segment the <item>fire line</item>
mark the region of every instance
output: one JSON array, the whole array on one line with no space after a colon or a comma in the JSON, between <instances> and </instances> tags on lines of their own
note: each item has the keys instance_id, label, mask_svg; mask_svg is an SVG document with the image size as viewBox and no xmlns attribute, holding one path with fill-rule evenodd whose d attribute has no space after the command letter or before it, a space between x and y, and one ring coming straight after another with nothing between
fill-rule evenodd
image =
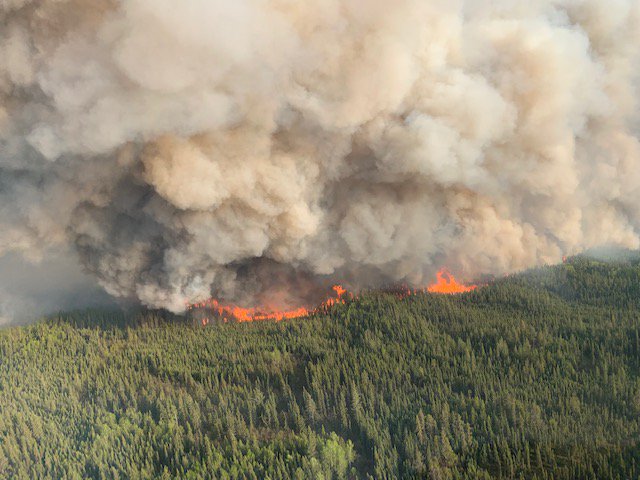
<instances>
[{"instance_id":1,"label":"fire line","mask_svg":"<svg viewBox=\"0 0 640 480\"><path fill-rule=\"evenodd\" d=\"M241 322L260 321L278 321L305 317L311 314L325 310L335 305L345 303L346 299L354 296L339 284L332 287L333 295L314 308L300 307L288 310L280 310L270 307L254 307L246 308L231 304L224 304L213 298L205 301L188 305L187 310L201 310L209 311L224 322L233 321ZM439 294L458 294L472 291L476 289L478 285L466 285L459 283L447 269L444 268L437 272L437 281L426 288L427 292ZM426 290L424 289L411 290L403 288L404 297ZM202 324L207 325L211 320L207 317L202 319Z\"/></svg>"}]
</instances>

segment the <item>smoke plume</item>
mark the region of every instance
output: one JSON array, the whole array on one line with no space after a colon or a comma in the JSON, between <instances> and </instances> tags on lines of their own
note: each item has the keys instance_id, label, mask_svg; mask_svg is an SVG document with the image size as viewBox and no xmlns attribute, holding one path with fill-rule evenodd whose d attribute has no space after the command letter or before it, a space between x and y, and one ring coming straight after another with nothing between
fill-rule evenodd
<instances>
[{"instance_id":1,"label":"smoke plume","mask_svg":"<svg viewBox=\"0 0 640 480\"><path fill-rule=\"evenodd\" d=\"M443 264L467 277L480 273L500 273L548 262L600 244L640 247L640 2L627 0L181 0L2 0L0 7L0 255L12 251L37 260L49 246L75 249L83 265L110 294L179 312L186 302L216 296L256 305L267 295L287 305L336 279L354 288L401 282L425 284Z\"/></svg>"}]
</instances>

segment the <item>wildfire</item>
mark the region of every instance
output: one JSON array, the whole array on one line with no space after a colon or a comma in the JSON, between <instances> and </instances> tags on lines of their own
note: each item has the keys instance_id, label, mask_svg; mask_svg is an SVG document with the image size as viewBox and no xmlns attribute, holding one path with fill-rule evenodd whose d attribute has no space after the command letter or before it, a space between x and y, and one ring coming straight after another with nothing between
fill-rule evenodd
<instances>
[{"instance_id":1,"label":"wildfire","mask_svg":"<svg viewBox=\"0 0 640 480\"><path fill-rule=\"evenodd\" d=\"M432 293L449 294L457 294L472 291L476 289L478 285L466 285L458 283L452 274L448 270L443 268L437 274L437 282L427 287L427 291Z\"/></svg>"},{"instance_id":2,"label":"wildfire","mask_svg":"<svg viewBox=\"0 0 640 480\"><path fill-rule=\"evenodd\" d=\"M324 311L335 305L345 303L347 297L353 298L353 295L340 285L333 285L333 294L318 306L314 308L301 307L289 310L280 310L270 307L246 308L231 304L224 304L215 298L202 302L188 305L187 310L201 310L212 313L218 318L225 322L232 321L244 322L257 321L278 321L305 317L313 313ZM457 294L475 290L478 285L465 285L457 282L455 278L447 269L443 268L437 274L437 282L428 286L425 290L431 293L446 294ZM393 291L400 299L423 292L423 289L413 290L405 286ZM201 320L203 326L210 322L210 318L206 317Z\"/></svg>"},{"instance_id":3,"label":"wildfire","mask_svg":"<svg viewBox=\"0 0 640 480\"><path fill-rule=\"evenodd\" d=\"M215 299L210 299L203 302L188 305L187 310L201 309L210 310L224 321L234 320L239 322L262 321L270 320L274 321L278 321L303 317L315 312L325 310L334 305L345 302L346 289L339 285L334 285L332 289L335 296L329 298L313 309L302 307L290 310L279 310L271 307L251 308L246 308L231 304L225 305ZM202 318L202 324L205 325L209 323L209 318Z\"/></svg>"}]
</instances>

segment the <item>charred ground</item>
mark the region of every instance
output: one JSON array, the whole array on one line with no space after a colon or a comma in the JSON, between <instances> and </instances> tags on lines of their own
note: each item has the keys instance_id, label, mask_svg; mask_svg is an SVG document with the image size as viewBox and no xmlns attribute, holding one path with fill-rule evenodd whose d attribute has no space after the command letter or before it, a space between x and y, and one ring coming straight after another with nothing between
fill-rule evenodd
<instances>
[{"instance_id":1,"label":"charred ground","mask_svg":"<svg viewBox=\"0 0 640 480\"><path fill-rule=\"evenodd\" d=\"M638 478L640 470L640 264L635 256L622 262L605 262L576 257L563 264L493 281L490 285L459 296L423 294L401 298L391 293L369 293L302 320L197 326L188 320L149 312L132 315L103 311L64 314L32 326L0 332L0 476L14 478L512 478Z\"/></svg>"}]
</instances>

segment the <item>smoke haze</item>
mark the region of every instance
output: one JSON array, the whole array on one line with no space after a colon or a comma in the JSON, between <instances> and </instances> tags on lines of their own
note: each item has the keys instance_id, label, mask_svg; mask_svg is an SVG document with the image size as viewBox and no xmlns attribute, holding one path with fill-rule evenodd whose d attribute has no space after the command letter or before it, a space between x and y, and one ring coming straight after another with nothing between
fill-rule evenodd
<instances>
[{"instance_id":1,"label":"smoke haze","mask_svg":"<svg viewBox=\"0 0 640 480\"><path fill-rule=\"evenodd\" d=\"M116 303L103 292L93 278L82 272L71 252L47 252L47 256L35 264L28 262L13 253L0 258L0 327L10 324L30 322L44 315L70 309L102 306L116 307Z\"/></svg>"},{"instance_id":2,"label":"smoke haze","mask_svg":"<svg viewBox=\"0 0 640 480\"><path fill-rule=\"evenodd\" d=\"M112 295L175 311L212 295L251 305L273 297L283 305L294 304L336 280L356 288L401 282L426 284L442 264L468 278L479 273L500 273L560 260L562 256L603 244L640 247L640 3L634 0L397 0L180 0L2 0L0 8L0 255L12 252L37 261L49 247L74 250L82 265Z\"/></svg>"}]
</instances>

